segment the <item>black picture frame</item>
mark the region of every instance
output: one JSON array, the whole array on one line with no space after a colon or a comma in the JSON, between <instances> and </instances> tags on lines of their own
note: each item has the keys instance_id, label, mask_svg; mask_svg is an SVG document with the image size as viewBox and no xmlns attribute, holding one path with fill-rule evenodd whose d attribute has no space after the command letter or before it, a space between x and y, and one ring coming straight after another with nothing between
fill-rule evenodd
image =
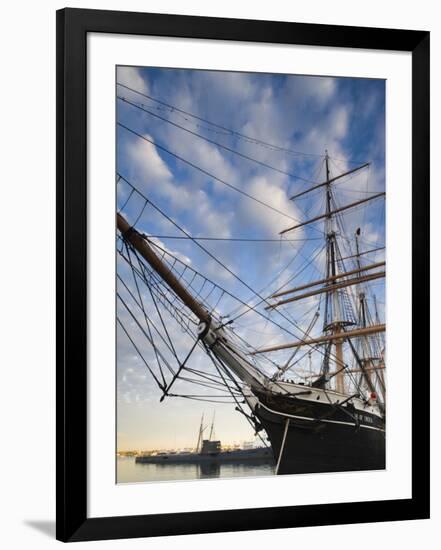
<instances>
[{"instance_id":1,"label":"black picture frame","mask_svg":"<svg viewBox=\"0 0 441 550\"><path fill-rule=\"evenodd\" d=\"M347 27L298 23L230 19L79 9L64 9L57 12L57 315L57 447L57 475L56 538L62 541L77 541L294 527L429 518L429 33L424 31ZM283 507L217 511L95 518L87 518L87 210L86 39L89 32L274 43L334 47L406 51L412 54L412 363L412 497L408 499Z\"/></svg>"}]
</instances>

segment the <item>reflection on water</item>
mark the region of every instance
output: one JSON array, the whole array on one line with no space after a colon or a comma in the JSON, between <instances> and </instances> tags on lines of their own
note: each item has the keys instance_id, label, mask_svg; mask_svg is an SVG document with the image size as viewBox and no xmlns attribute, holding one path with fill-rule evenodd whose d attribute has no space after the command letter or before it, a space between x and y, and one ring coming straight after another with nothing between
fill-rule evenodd
<instances>
[{"instance_id":1,"label":"reflection on water","mask_svg":"<svg viewBox=\"0 0 441 550\"><path fill-rule=\"evenodd\" d=\"M221 468L219 464L213 463L207 463L205 464L200 464L199 467L199 477L202 478L215 478L220 477L220 472Z\"/></svg>"},{"instance_id":2,"label":"reflection on water","mask_svg":"<svg viewBox=\"0 0 441 550\"><path fill-rule=\"evenodd\" d=\"M186 480L243 477L270 476L274 474L274 465L266 463L235 463L223 464L215 463L193 464L150 464L136 463L134 457L117 457L117 483L123 483Z\"/></svg>"}]
</instances>

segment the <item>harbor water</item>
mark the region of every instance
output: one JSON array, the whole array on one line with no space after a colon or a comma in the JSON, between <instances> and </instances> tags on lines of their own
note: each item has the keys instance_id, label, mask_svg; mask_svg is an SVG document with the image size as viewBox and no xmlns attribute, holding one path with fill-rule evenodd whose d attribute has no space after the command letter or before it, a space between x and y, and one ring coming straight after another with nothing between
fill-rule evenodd
<instances>
[{"instance_id":1,"label":"harbor water","mask_svg":"<svg viewBox=\"0 0 441 550\"><path fill-rule=\"evenodd\" d=\"M270 463L238 463L218 464L214 463L200 464L150 464L136 463L134 457L117 457L117 483L155 482L220 478L232 478L270 476L274 474L274 466Z\"/></svg>"}]
</instances>

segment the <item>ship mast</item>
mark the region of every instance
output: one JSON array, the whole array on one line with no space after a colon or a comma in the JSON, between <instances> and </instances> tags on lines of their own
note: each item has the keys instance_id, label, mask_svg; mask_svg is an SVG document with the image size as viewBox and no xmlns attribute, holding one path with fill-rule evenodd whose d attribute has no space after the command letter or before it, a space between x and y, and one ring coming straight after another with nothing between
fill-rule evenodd
<instances>
[{"instance_id":1,"label":"ship mast","mask_svg":"<svg viewBox=\"0 0 441 550\"><path fill-rule=\"evenodd\" d=\"M215 416L215 412L214 410L213 414L211 426L210 431L209 438L210 442L214 436L214 426Z\"/></svg>"},{"instance_id":2,"label":"ship mast","mask_svg":"<svg viewBox=\"0 0 441 550\"><path fill-rule=\"evenodd\" d=\"M329 290L326 294L326 310L328 313L331 308L331 322L327 324L328 321L325 314L324 326L324 330L331 329L331 334L335 335L341 332L342 324L342 316L339 299L338 291L335 287L335 278L337 274L336 255L336 234L334 229L333 218L331 203L332 196L331 189L328 152L326 149L325 154L326 182L325 190L326 194L326 220L325 224L326 240L326 260L327 262L326 275L328 279L332 277L332 280L329 285ZM328 344L328 346L335 345L335 390L341 393L345 393L343 366L344 366L343 353L343 340L339 338ZM325 353L325 361L329 362L329 353ZM326 370L329 370L329 365L326 365Z\"/></svg>"},{"instance_id":3,"label":"ship mast","mask_svg":"<svg viewBox=\"0 0 441 550\"><path fill-rule=\"evenodd\" d=\"M203 433L205 428L203 426L204 418L204 414L202 414L200 426L198 434L198 438L195 452L198 453L200 453L202 447Z\"/></svg>"},{"instance_id":4,"label":"ship mast","mask_svg":"<svg viewBox=\"0 0 441 550\"><path fill-rule=\"evenodd\" d=\"M359 231L356 236L356 254L350 257L356 258L356 269L343 270L340 263L343 259L337 241L337 233L336 216L342 213L385 195L384 191L376 193L366 198L341 206L336 205L333 195L333 182L367 167L369 163L364 164L331 178L330 174L328 150L324 158L326 176L324 181L292 196L292 201L314 190L325 189L325 211L317 216L282 230L281 235L324 219L324 231L326 255L325 277L294 288L285 289L272 295L271 299L284 297L270 304L265 308L271 310L295 301L321 294L326 295L323 328L323 335L315 338L304 338L294 342L258 349L256 353L263 353L308 345L325 344L325 349L321 372L320 384L326 384L331 378L335 378L335 391L345 394L345 376L346 366L343 354L344 344L346 341L355 354L351 338L361 338L365 341L367 336L385 331L385 324L368 324L367 306L363 289L359 294L360 306L360 318L356 320L345 288L385 277L385 270L377 271L385 266L385 261L362 265L360 261L361 254L358 241ZM362 363L360 367L369 388L373 387L369 372ZM354 330L346 330L348 326L359 324ZM361 358L357 355L357 362L363 363ZM299 293L302 289L308 292ZM331 373L331 360L333 365Z\"/></svg>"}]
</instances>

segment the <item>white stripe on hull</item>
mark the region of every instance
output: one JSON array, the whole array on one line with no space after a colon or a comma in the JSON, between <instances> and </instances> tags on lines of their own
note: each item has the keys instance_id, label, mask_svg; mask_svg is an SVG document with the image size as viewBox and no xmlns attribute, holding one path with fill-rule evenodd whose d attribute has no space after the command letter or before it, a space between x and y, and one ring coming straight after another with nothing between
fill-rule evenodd
<instances>
[{"instance_id":1,"label":"white stripe on hull","mask_svg":"<svg viewBox=\"0 0 441 550\"><path fill-rule=\"evenodd\" d=\"M265 409L273 414L280 416L309 421L313 422L314 421L352 426L354 427L356 423L335 420L323 419L319 419L308 417L279 412L272 409L262 403L254 396L246 396L247 401L253 411L257 405ZM375 427L362 424L359 424L359 428L363 428L378 431L385 432L385 430L380 428ZM251 401L255 401L254 405Z\"/></svg>"}]
</instances>

